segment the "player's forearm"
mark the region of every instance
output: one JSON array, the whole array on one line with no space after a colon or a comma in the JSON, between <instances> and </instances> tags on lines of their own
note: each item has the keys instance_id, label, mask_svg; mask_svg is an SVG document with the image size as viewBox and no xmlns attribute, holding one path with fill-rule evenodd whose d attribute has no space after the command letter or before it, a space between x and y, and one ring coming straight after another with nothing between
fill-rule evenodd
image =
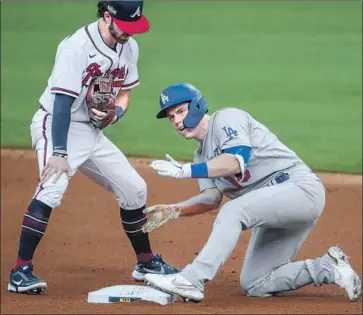
<instances>
[{"instance_id":1,"label":"player's forearm","mask_svg":"<svg viewBox=\"0 0 363 315\"><path fill-rule=\"evenodd\" d=\"M130 101L130 90L120 90L117 95L116 98L115 102L116 106L121 107L125 113L128 108Z\"/></svg>"},{"instance_id":2,"label":"player's forearm","mask_svg":"<svg viewBox=\"0 0 363 315\"><path fill-rule=\"evenodd\" d=\"M220 177L224 177L233 175L237 174L241 172L240 164L234 155L230 154L223 154L221 155L216 157L212 159L207 162L208 172L208 177L211 178Z\"/></svg>"},{"instance_id":3,"label":"player's forearm","mask_svg":"<svg viewBox=\"0 0 363 315\"><path fill-rule=\"evenodd\" d=\"M74 98L68 95L56 93L55 98L52 119L52 135L53 151L57 151L63 153L67 153L67 141L71 118L71 107L74 101Z\"/></svg>"},{"instance_id":4,"label":"player's forearm","mask_svg":"<svg viewBox=\"0 0 363 315\"><path fill-rule=\"evenodd\" d=\"M213 205L203 204L195 204L190 206L182 208L178 208L180 209L180 216L192 216L197 215L214 210L218 208Z\"/></svg>"},{"instance_id":5,"label":"player's forearm","mask_svg":"<svg viewBox=\"0 0 363 315\"><path fill-rule=\"evenodd\" d=\"M240 163L235 155L225 153L221 155L212 159L207 162L201 163L195 163L190 165L191 171L191 178L209 178L224 177L234 175L243 172L241 169Z\"/></svg>"},{"instance_id":6,"label":"player's forearm","mask_svg":"<svg viewBox=\"0 0 363 315\"><path fill-rule=\"evenodd\" d=\"M174 205L179 209L179 216L189 216L201 214L210 211L217 209L220 205L222 199L222 195L216 190L212 190L210 191L206 191L187 200Z\"/></svg>"},{"instance_id":7,"label":"player's forearm","mask_svg":"<svg viewBox=\"0 0 363 315\"><path fill-rule=\"evenodd\" d=\"M242 178L244 177L245 170L250 157L251 147L244 145L225 148L224 153L212 159L207 162L195 164L190 164L190 176L193 178L211 178L232 176L234 175L241 174Z\"/></svg>"}]
</instances>

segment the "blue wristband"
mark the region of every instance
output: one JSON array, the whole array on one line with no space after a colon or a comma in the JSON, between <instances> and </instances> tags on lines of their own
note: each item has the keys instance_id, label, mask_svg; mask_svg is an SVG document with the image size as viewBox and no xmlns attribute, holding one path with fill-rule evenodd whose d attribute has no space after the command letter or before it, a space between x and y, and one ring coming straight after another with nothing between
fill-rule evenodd
<instances>
[{"instance_id":1,"label":"blue wristband","mask_svg":"<svg viewBox=\"0 0 363 315\"><path fill-rule=\"evenodd\" d=\"M208 167L206 162L202 163L196 164L191 164L191 177L194 178L208 178Z\"/></svg>"},{"instance_id":2,"label":"blue wristband","mask_svg":"<svg viewBox=\"0 0 363 315\"><path fill-rule=\"evenodd\" d=\"M116 119L115 123L123 116L124 112L124 111L122 107L116 106L115 113L116 111Z\"/></svg>"}]
</instances>

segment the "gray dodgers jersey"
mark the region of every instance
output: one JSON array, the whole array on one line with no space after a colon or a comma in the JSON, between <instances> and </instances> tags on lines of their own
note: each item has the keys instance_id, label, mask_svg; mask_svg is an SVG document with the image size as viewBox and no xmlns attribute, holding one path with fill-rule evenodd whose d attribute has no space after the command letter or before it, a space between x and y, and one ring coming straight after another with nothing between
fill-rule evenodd
<instances>
[{"instance_id":1,"label":"gray dodgers jersey","mask_svg":"<svg viewBox=\"0 0 363 315\"><path fill-rule=\"evenodd\" d=\"M230 176L226 178L215 178L199 179L200 191L210 188L218 188L223 194L232 199L240 196L247 192L257 188L262 181L270 176L274 173L299 164L304 165L303 161L291 150L278 140L278 138L265 126L257 121L248 113L242 110L235 108L224 108L211 115L205 139L200 144L194 153L194 162L197 163L205 162L221 154L225 149L237 146L247 146L251 147L251 153L244 178L240 176Z\"/></svg>"}]
</instances>

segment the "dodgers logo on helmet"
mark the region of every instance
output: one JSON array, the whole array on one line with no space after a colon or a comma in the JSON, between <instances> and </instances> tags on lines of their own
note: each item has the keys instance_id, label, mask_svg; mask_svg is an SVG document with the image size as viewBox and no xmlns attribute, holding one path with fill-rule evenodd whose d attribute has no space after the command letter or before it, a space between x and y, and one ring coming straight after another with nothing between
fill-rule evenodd
<instances>
[{"instance_id":1,"label":"dodgers logo on helmet","mask_svg":"<svg viewBox=\"0 0 363 315\"><path fill-rule=\"evenodd\" d=\"M201 92L197 88L190 84L186 83L180 83L171 85L164 89L160 95L159 102L160 106L160 110L156 117L159 118L166 118L166 110L171 107L185 102L189 102L189 107L188 113L185 118L183 122L186 128L193 128L197 127L200 122L207 111L208 111L207 104Z\"/></svg>"},{"instance_id":2,"label":"dodgers logo on helmet","mask_svg":"<svg viewBox=\"0 0 363 315\"><path fill-rule=\"evenodd\" d=\"M169 101L169 97L165 95L162 93L160 96L161 103L164 105Z\"/></svg>"}]
</instances>

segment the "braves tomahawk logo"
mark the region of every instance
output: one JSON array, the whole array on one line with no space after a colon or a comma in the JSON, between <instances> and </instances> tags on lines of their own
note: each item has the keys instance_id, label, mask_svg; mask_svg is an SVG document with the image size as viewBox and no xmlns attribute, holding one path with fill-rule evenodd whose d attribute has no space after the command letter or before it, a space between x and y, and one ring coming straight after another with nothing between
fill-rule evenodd
<instances>
[{"instance_id":1,"label":"braves tomahawk logo","mask_svg":"<svg viewBox=\"0 0 363 315\"><path fill-rule=\"evenodd\" d=\"M141 15L140 6L139 6L134 13L130 15L131 18L135 18L136 16L140 17Z\"/></svg>"}]
</instances>

